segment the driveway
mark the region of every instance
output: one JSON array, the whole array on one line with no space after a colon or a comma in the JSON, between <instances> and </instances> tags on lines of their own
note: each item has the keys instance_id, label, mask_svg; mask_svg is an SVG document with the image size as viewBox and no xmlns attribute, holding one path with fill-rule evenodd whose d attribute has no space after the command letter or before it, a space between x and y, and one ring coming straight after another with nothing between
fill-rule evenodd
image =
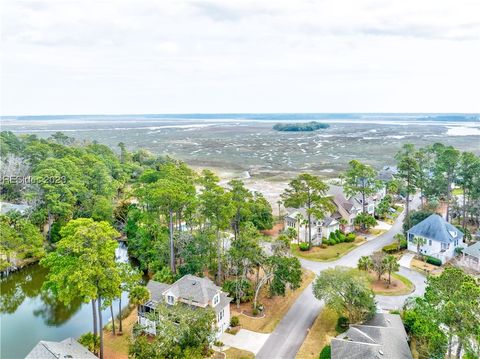
<instances>
[{"instance_id":1,"label":"driveway","mask_svg":"<svg viewBox=\"0 0 480 359\"><path fill-rule=\"evenodd\" d=\"M252 352L256 355L265 343L271 334L259 333L244 329L240 329L235 336L227 333L223 333L220 339L224 345Z\"/></svg>"},{"instance_id":2,"label":"driveway","mask_svg":"<svg viewBox=\"0 0 480 359\"><path fill-rule=\"evenodd\" d=\"M309 329L318 315L324 304L316 299L313 295L312 288L310 284L299 297L282 320L280 322L258 353L256 358L265 359L293 359L298 351L304 340ZM323 270L337 266L357 267L359 257L369 255L394 241L394 235L402 230L404 212L397 219L389 231L366 243L353 250L338 260L330 262L317 262L300 259L303 267L318 273ZM399 273L410 279L415 286L415 292L409 295L403 296L376 296L378 306L383 309L396 309L402 307L406 298L413 295L422 295L425 289L425 277L419 273L406 268L401 267ZM420 202L416 196L411 205L412 209L416 208Z\"/></svg>"},{"instance_id":3,"label":"driveway","mask_svg":"<svg viewBox=\"0 0 480 359\"><path fill-rule=\"evenodd\" d=\"M415 256L415 254L413 253L406 253L401 257L399 261L399 265L402 267L410 268L410 264L412 260Z\"/></svg>"}]
</instances>

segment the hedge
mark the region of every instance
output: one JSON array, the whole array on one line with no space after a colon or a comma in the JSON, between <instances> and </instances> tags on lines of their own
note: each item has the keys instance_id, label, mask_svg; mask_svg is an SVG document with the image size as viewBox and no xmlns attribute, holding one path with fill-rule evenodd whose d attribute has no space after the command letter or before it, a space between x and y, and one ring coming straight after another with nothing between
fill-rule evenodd
<instances>
[{"instance_id":1,"label":"hedge","mask_svg":"<svg viewBox=\"0 0 480 359\"><path fill-rule=\"evenodd\" d=\"M308 251L310 248L308 243L305 243L303 242L299 244L299 247L300 251Z\"/></svg>"},{"instance_id":2,"label":"hedge","mask_svg":"<svg viewBox=\"0 0 480 359\"><path fill-rule=\"evenodd\" d=\"M397 243L392 243L392 244L384 246L382 249L383 252L390 254L394 253L398 251L398 247Z\"/></svg>"},{"instance_id":3,"label":"hedge","mask_svg":"<svg viewBox=\"0 0 480 359\"><path fill-rule=\"evenodd\" d=\"M437 266L441 266L442 265L442 261L439 259L434 257L428 256L426 256L426 262L433 265Z\"/></svg>"},{"instance_id":4,"label":"hedge","mask_svg":"<svg viewBox=\"0 0 480 359\"><path fill-rule=\"evenodd\" d=\"M326 345L322 350L319 356L319 359L330 359L331 357L331 347L330 345Z\"/></svg>"}]
</instances>

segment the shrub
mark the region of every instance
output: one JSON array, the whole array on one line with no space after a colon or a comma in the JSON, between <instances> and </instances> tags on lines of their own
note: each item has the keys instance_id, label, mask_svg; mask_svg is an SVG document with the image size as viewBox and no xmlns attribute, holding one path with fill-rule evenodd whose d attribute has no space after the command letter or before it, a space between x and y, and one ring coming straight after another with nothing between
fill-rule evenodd
<instances>
[{"instance_id":1,"label":"shrub","mask_svg":"<svg viewBox=\"0 0 480 359\"><path fill-rule=\"evenodd\" d=\"M339 233L337 234L337 238L340 244L341 243L342 243L346 241L346 237L343 233Z\"/></svg>"},{"instance_id":2,"label":"shrub","mask_svg":"<svg viewBox=\"0 0 480 359\"><path fill-rule=\"evenodd\" d=\"M335 232L331 232L329 236L330 241L331 240L335 240L336 238L336 234Z\"/></svg>"},{"instance_id":3,"label":"shrub","mask_svg":"<svg viewBox=\"0 0 480 359\"><path fill-rule=\"evenodd\" d=\"M259 314L259 310L255 307L254 309L253 307L252 313L255 317L256 316Z\"/></svg>"},{"instance_id":4,"label":"shrub","mask_svg":"<svg viewBox=\"0 0 480 359\"><path fill-rule=\"evenodd\" d=\"M301 242L299 245L300 252L301 251L308 251L310 248L309 244L304 242Z\"/></svg>"},{"instance_id":5,"label":"shrub","mask_svg":"<svg viewBox=\"0 0 480 359\"><path fill-rule=\"evenodd\" d=\"M238 316L232 316L230 320L230 325L231 327L235 327L239 326L240 322Z\"/></svg>"},{"instance_id":6,"label":"shrub","mask_svg":"<svg viewBox=\"0 0 480 359\"><path fill-rule=\"evenodd\" d=\"M338 333L342 333L346 331L348 329L349 325L349 323L348 318L342 316L338 318L336 326L336 330Z\"/></svg>"},{"instance_id":7,"label":"shrub","mask_svg":"<svg viewBox=\"0 0 480 359\"><path fill-rule=\"evenodd\" d=\"M407 249L408 245L408 243L406 239L402 239L401 241L400 239L400 249Z\"/></svg>"},{"instance_id":8,"label":"shrub","mask_svg":"<svg viewBox=\"0 0 480 359\"><path fill-rule=\"evenodd\" d=\"M223 347L223 342L222 342L218 340L217 339L214 343L215 346L219 347Z\"/></svg>"},{"instance_id":9,"label":"shrub","mask_svg":"<svg viewBox=\"0 0 480 359\"><path fill-rule=\"evenodd\" d=\"M353 233L348 233L346 236L346 242L354 242L356 238L356 235Z\"/></svg>"},{"instance_id":10,"label":"shrub","mask_svg":"<svg viewBox=\"0 0 480 359\"><path fill-rule=\"evenodd\" d=\"M323 241L322 244L321 243L320 248L324 248L323 249L327 248L327 247L326 243L325 245Z\"/></svg>"},{"instance_id":11,"label":"shrub","mask_svg":"<svg viewBox=\"0 0 480 359\"><path fill-rule=\"evenodd\" d=\"M439 259L434 257L428 256L426 256L426 262L433 265L437 266L441 266L442 265L442 261Z\"/></svg>"},{"instance_id":12,"label":"shrub","mask_svg":"<svg viewBox=\"0 0 480 359\"><path fill-rule=\"evenodd\" d=\"M398 251L398 247L396 243L392 243L392 244L384 246L382 249L382 251L389 254L396 253Z\"/></svg>"},{"instance_id":13,"label":"shrub","mask_svg":"<svg viewBox=\"0 0 480 359\"><path fill-rule=\"evenodd\" d=\"M328 345L324 347L320 353L319 358L320 359L330 359L331 357L331 347L332 346Z\"/></svg>"}]
</instances>

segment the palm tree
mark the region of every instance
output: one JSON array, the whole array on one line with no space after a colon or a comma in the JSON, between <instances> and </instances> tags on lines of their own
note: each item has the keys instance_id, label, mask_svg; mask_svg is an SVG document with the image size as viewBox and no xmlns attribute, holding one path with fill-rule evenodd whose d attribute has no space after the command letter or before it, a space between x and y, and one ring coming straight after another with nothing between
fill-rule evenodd
<instances>
[{"instance_id":1,"label":"palm tree","mask_svg":"<svg viewBox=\"0 0 480 359\"><path fill-rule=\"evenodd\" d=\"M421 257L423 258L423 256L421 252L421 247L426 244L426 239L422 237L418 237L416 235L413 239L413 243L416 245L417 249L417 254Z\"/></svg>"},{"instance_id":2,"label":"palm tree","mask_svg":"<svg viewBox=\"0 0 480 359\"><path fill-rule=\"evenodd\" d=\"M385 268L388 273L388 283L390 286L391 282L391 273L394 272L398 271L400 267L399 263L397 261L396 257L392 255L386 255L383 260L385 267Z\"/></svg>"},{"instance_id":3,"label":"palm tree","mask_svg":"<svg viewBox=\"0 0 480 359\"><path fill-rule=\"evenodd\" d=\"M281 220L281 208L282 202L283 201L279 200L276 202L278 206L278 216L280 222Z\"/></svg>"},{"instance_id":4,"label":"palm tree","mask_svg":"<svg viewBox=\"0 0 480 359\"><path fill-rule=\"evenodd\" d=\"M403 241L405 238L406 237L402 234L400 233L396 233L398 234L395 234L394 239L398 240L397 241L397 250L400 251L402 239Z\"/></svg>"},{"instance_id":5,"label":"palm tree","mask_svg":"<svg viewBox=\"0 0 480 359\"><path fill-rule=\"evenodd\" d=\"M148 301L150 297L150 293L146 287L142 286L136 286L130 291L129 296L130 303L131 303L137 306L137 310L139 309L138 307Z\"/></svg>"},{"instance_id":6,"label":"palm tree","mask_svg":"<svg viewBox=\"0 0 480 359\"><path fill-rule=\"evenodd\" d=\"M358 269L363 271L367 271L371 269L373 264L372 260L370 256L363 256L359 258L358 265L357 264Z\"/></svg>"}]
</instances>

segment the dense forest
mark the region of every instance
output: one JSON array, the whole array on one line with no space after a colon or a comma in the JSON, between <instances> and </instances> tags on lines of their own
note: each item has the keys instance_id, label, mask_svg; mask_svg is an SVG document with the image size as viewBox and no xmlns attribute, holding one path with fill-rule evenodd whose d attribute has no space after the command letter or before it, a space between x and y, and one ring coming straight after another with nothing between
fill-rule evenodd
<instances>
[{"instance_id":1,"label":"dense forest","mask_svg":"<svg viewBox=\"0 0 480 359\"><path fill-rule=\"evenodd\" d=\"M308 132L315 131L321 129L325 129L329 127L329 125L327 124L314 121L310 121L312 122L298 123L278 123L273 126L273 129L277 131L290 132Z\"/></svg>"}]
</instances>

